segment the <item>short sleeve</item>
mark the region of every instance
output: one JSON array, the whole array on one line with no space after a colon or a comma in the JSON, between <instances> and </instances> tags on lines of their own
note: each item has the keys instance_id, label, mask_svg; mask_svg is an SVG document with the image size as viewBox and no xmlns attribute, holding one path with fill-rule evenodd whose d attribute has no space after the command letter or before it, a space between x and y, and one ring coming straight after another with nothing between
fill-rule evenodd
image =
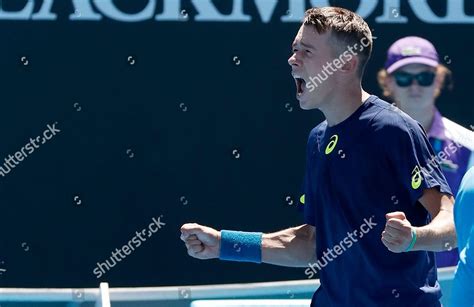
<instances>
[{"instance_id":1,"label":"short sleeve","mask_svg":"<svg viewBox=\"0 0 474 307\"><path fill-rule=\"evenodd\" d=\"M383 143L382 145L385 149L385 153L391 166L391 171L399 182L403 185L404 191L409 191L409 199L411 204L415 204L422 196L425 189L437 187L440 192L452 195L450 188L440 166L440 160L435 154L421 125L414 121L413 122L400 117L400 124L396 125L388 125L379 136Z\"/></svg>"}]
</instances>

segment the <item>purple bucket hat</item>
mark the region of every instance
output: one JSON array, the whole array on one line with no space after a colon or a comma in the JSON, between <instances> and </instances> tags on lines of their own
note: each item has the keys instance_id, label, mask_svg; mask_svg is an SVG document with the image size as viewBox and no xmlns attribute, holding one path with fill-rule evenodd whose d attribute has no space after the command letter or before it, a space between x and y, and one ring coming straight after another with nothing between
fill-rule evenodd
<instances>
[{"instance_id":1,"label":"purple bucket hat","mask_svg":"<svg viewBox=\"0 0 474 307\"><path fill-rule=\"evenodd\" d=\"M427 40L420 37L412 36L408 36L398 40L391 45L387 53L387 59L384 66L389 74L401 67L406 65L415 63L428 65L434 67L438 66L439 62L439 56L433 44Z\"/></svg>"}]
</instances>

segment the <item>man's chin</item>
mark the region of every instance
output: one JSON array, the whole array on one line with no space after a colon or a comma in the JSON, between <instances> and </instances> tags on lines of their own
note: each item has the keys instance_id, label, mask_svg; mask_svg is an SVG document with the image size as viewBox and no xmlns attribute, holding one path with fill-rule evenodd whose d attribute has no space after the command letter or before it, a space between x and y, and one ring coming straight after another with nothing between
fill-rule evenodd
<instances>
[{"instance_id":1,"label":"man's chin","mask_svg":"<svg viewBox=\"0 0 474 307\"><path fill-rule=\"evenodd\" d=\"M309 110L312 109L308 106L304 104L303 105L300 101L300 108L303 110Z\"/></svg>"},{"instance_id":2,"label":"man's chin","mask_svg":"<svg viewBox=\"0 0 474 307\"><path fill-rule=\"evenodd\" d=\"M301 109L305 110L309 110L317 108L311 100L307 99L307 97L300 97L299 99L298 97L299 104Z\"/></svg>"}]
</instances>

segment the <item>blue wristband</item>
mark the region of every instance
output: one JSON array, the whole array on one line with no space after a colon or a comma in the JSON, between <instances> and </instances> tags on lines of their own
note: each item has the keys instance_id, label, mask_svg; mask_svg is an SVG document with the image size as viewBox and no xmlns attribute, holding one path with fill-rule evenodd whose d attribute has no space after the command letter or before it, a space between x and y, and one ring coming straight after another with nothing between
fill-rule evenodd
<instances>
[{"instance_id":1,"label":"blue wristband","mask_svg":"<svg viewBox=\"0 0 474 307\"><path fill-rule=\"evenodd\" d=\"M405 252L409 252L413 247L414 246L417 239L417 236L415 228L412 228L412 232L411 230L412 235L412 239L409 245L405 251Z\"/></svg>"},{"instance_id":2,"label":"blue wristband","mask_svg":"<svg viewBox=\"0 0 474 307\"><path fill-rule=\"evenodd\" d=\"M226 230L221 230L220 253L219 259L224 260L261 263L261 258L262 232L246 232Z\"/></svg>"}]
</instances>

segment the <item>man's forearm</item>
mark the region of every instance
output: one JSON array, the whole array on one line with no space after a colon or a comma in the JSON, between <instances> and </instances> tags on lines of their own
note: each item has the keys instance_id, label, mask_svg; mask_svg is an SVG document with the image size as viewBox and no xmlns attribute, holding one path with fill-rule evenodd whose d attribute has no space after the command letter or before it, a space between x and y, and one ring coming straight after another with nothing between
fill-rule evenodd
<instances>
[{"instance_id":1,"label":"man's forearm","mask_svg":"<svg viewBox=\"0 0 474 307\"><path fill-rule=\"evenodd\" d=\"M412 250L418 250L433 251L437 252L441 251L450 250L457 247L457 242L454 224L453 213L447 210L441 210L435 218L427 225L420 227L415 227L417 236L416 242Z\"/></svg>"},{"instance_id":2,"label":"man's forearm","mask_svg":"<svg viewBox=\"0 0 474 307\"><path fill-rule=\"evenodd\" d=\"M315 227L307 224L306 224L295 227L286 229L275 233L263 234L262 239L262 262L277 265L292 267L306 267L310 263L316 261L315 250Z\"/></svg>"}]
</instances>

